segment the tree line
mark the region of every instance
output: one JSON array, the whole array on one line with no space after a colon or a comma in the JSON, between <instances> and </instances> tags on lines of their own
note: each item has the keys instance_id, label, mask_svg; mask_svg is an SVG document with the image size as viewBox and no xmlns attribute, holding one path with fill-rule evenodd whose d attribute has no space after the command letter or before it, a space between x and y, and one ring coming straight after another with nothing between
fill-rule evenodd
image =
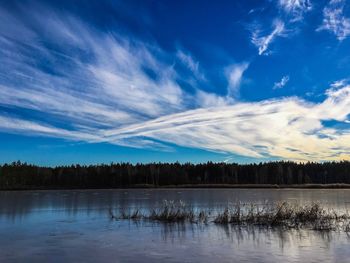
<instances>
[{"instance_id":1,"label":"tree line","mask_svg":"<svg viewBox=\"0 0 350 263\"><path fill-rule=\"evenodd\" d=\"M341 183L350 184L350 161L318 163L311 162L305 163L299 163L282 161L248 164L226 163L216 163L210 162L198 164L186 163L150 163L146 164L116 163L96 165L77 165L50 167L42 167L17 161L10 164L0 165L0 189L30 189L95 188L121 188L145 185L153 187L183 185L224 184L233 185L246 184L263 185L267 184L274 185L330 184L336 184Z\"/></svg>"}]
</instances>

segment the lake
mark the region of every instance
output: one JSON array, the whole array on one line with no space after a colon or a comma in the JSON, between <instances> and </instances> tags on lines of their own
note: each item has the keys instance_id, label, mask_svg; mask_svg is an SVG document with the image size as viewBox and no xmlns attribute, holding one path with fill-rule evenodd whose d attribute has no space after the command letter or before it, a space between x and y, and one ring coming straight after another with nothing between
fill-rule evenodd
<instances>
[{"instance_id":1,"label":"lake","mask_svg":"<svg viewBox=\"0 0 350 263\"><path fill-rule=\"evenodd\" d=\"M197 209L213 209L222 208L236 202L257 203L285 201L306 204L317 202L328 208L344 211L350 209L350 190L341 189L181 189L134 189L130 190L77 190L55 191L0 191L0 262L170 262L340 262L349 262L350 254L350 237L347 233L340 231L290 230L251 227L223 226L212 224L168 224L144 221L112 220L108 212L111 207L113 211L137 209L147 209L160 206L164 200L181 200Z\"/></svg>"}]
</instances>

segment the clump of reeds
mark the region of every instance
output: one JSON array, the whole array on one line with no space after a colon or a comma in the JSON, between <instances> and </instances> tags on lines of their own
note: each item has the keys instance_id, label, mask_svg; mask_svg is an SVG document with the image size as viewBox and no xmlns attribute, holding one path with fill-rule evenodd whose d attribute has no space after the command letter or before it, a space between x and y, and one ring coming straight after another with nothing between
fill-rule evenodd
<instances>
[{"instance_id":1,"label":"clump of reeds","mask_svg":"<svg viewBox=\"0 0 350 263\"><path fill-rule=\"evenodd\" d=\"M187 207L185 203L181 201L177 202L164 200L163 202L163 206L161 208L152 210L148 218L148 219L152 220L168 222L182 222L187 221L194 222L195 218L195 214L192 208L188 207Z\"/></svg>"},{"instance_id":2,"label":"clump of reeds","mask_svg":"<svg viewBox=\"0 0 350 263\"><path fill-rule=\"evenodd\" d=\"M182 223L186 222L193 223L207 223L211 222L217 224L225 225L229 224L234 225L254 225L270 227L274 227L278 226L292 228L308 228L316 230L332 230L341 228L345 231L350 232L350 216L347 214L341 214L323 208L317 203L302 206L285 202L273 204L267 204L262 205L238 203L225 208L221 212L219 211L213 215L208 211L198 211L181 201L177 202L165 200L159 208L152 209L147 212L143 213L138 209L127 212L123 211L117 216L110 211L111 217L113 219L147 220L170 223Z\"/></svg>"},{"instance_id":3,"label":"clump of reeds","mask_svg":"<svg viewBox=\"0 0 350 263\"><path fill-rule=\"evenodd\" d=\"M210 213L203 211L196 212L192 207L188 206L180 200L179 202L164 200L162 205L158 208L152 209L146 213L143 213L138 209L129 212L121 211L118 216L114 215L110 209L111 219L122 219L141 220L139 219L147 220L163 222L179 222L177 223L183 222L187 222L196 223L200 222L207 223L208 221L208 217Z\"/></svg>"},{"instance_id":4,"label":"clump of reeds","mask_svg":"<svg viewBox=\"0 0 350 263\"><path fill-rule=\"evenodd\" d=\"M237 205L230 208L226 208L223 212L219 212L215 218L213 223L220 224L253 225L267 226L271 227L276 226L280 226L292 228L308 227L317 230L332 230L337 228L341 225L344 225L344 222L349 221L350 217L348 214L338 214L334 211L328 211L320 206L319 204L315 203L311 205L299 206L290 204L286 202L276 204L260 206L252 204L246 205Z\"/></svg>"}]
</instances>

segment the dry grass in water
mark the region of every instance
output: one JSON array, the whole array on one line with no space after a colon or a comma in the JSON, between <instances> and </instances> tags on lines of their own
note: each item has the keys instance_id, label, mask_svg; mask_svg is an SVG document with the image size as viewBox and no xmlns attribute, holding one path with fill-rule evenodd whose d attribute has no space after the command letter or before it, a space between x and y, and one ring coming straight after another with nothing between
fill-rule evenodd
<instances>
[{"instance_id":1,"label":"dry grass in water","mask_svg":"<svg viewBox=\"0 0 350 263\"><path fill-rule=\"evenodd\" d=\"M327 210L318 204L307 205L301 206L285 202L274 204L254 205L256 204L244 204L238 203L223 209L221 212L212 213L208 211L198 211L187 205L181 201L177 202L165 200L160 208L150 210L142 213L141 210L137 209L128 213L121 211L117 217L110 211L111 218L116 219L141 220L146 220L170 223L211 223L223 225L237 225L244 226L252 225L268 227L305 228L317 230L343 230L350 233L350 217L348 213L340 214L332 210Z\"/></svg>"}]
</instances>

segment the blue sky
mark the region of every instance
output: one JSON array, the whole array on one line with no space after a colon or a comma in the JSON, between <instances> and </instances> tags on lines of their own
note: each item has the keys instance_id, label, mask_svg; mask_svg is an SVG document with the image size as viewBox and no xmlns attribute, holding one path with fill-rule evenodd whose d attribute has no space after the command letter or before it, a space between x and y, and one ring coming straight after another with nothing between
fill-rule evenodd
<instances>
[{"instance_id":1,"label":"blue sky","mask_svg":"<svg viewBox=\"0 0 350 263\"><path fill-rule=\"evenodd\" d=\"M221 1L0 1L0 163L18 160L47 165L128 161L134 162L168 161L193 162L220 161L241 163L274 160L321 161L350 159L350 4L343 0L312 1L308 0Z\"/></svg>"}]
</instances>

